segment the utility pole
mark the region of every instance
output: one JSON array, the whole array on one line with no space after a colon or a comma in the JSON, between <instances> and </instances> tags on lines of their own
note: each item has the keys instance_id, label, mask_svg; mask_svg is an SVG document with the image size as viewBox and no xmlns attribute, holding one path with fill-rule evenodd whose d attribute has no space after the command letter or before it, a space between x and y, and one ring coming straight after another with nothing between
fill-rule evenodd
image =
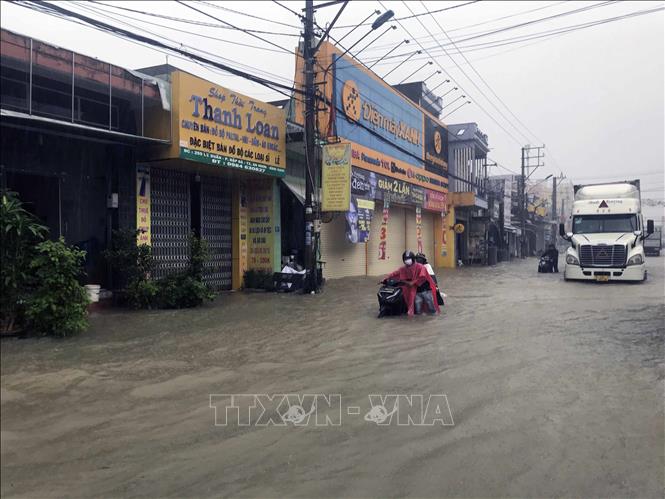
<instances>
[{"instance_id":1,"label":"utility pole","mask_svg":"<svg viewBox=\"0 0 665 499\"><path fill-rule=\"evenodd\" d=\"M557 211L557 177L553 177L552 205L551 219L556 222L556 225L552 228L552 232L551 236L552 240L552 243L556 245L557 239L558 230Z\"/></svg>"},{"instance_id":2,"label":"utility pole","mask_svg":"<svg viewBox=\"0 0 665 499\"><path fill-rule=\"evenodd\" d=\"M541 160L544 156L543 152L541 156L541 150L545 148L545 145L539 146L533 146L527 145L522 148L521 171L521 194L520 199L521 229L522 233L521 240L522 258L526 257L527 248L526 227L526 221L528 210L528 201L526 191L526 182L535 171L544 164ZM537 156L530 156L530 150L537 150ZM535 165L529 164L532 159L538 160ZM532 172L527 174L527 172L530 168L534 168Z\"/></svg>"},{"instance_id":3,"label":"utility pole","mask_svg":"<svg viewBox=\"0 0 665 499\"><path fill-rule=\"evenodd\" d=\"M525 242L526 236L526 191L525 186L526 178L525 171L526 167L525 154L526 149L522 146L521 155L521 168L520 191L520 207L521 229L521 258L525 258L526 246Z\"/></svg>"},{"instance_id":4,"label":"utility pole","mask_svg":"<svg viewBox=\"0 0 665 499\"><path fill-rule=\"evenodd\" d=\"M306 0L304 27L304 45L303 54L304 58L305 106L305 148L306 152L305 197L305 267L308 277L305 286L305 292L313 293L317 291L318 285L318 280L316 264L314 227L315 211L312 201L314 186L314 175L317 170L316 165L315 129L316 109L314 75L314 9L313 0Z\"/></svg>"}]
</instances>

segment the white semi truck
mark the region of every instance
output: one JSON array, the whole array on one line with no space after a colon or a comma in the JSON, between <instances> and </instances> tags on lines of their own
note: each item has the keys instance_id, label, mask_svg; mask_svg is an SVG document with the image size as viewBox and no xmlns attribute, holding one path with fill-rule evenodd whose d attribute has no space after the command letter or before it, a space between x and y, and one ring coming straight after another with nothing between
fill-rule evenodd
<instances>
[{"instance_id":1,"label":"white semi truck","mask_svg":"<svg viewBox=\"0 0 665 499\"><path fill-rule=\"evenodd\" d=\"M643 242L654 230L653 220L648 220L645 228L641 210L640 185L639 180L612 183L573 186L575 194L572 213L572 232L566 232L563 223L559 228L560 235L571 243L566 253L564 279L569 280L626 281L645 281L647 276Z\"/></svg>"}]
</instances>

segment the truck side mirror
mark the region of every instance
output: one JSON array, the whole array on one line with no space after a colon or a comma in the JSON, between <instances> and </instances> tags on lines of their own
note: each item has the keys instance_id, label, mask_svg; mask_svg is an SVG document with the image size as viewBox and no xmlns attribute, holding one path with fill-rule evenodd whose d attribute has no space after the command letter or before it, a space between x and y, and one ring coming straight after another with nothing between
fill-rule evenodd
<instances>
[{"instance_id":1,"label":"truck side mirror","mask_svg":"<svg viewBox=\"0 0 665 499\"><path fill-rule=\"evenodd\" d=\"M560 223L559 226L559 235L564 239L570 241L572 238L572 233L566 233L565 231L565 227L563 223Z\"/></svg>"},{"instance_id":2,"label":"truck side mirror","mask_svg":"<svg viewBox=\"0 0 665 499\"><path fill-rule=\"evenodd\" d=\"M654 221L652 220L647 220L647 236L648 236L654 233Z\"/></svg>"}]
</instances>

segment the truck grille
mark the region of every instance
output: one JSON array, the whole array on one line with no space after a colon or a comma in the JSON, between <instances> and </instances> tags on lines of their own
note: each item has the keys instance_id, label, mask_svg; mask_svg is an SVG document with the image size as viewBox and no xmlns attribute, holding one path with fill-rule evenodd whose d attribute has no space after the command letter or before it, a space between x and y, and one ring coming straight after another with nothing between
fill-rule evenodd
<instances>
[{"instance_id":1,"label":"truck grille","mask_svg":"<svg viewBox=\"0 0 665 499\"><path fill-rule=\"evenodd\" d=\"M626 245L580 245L580 265L583 267L624 267L626 260Z\"/></svg>"}]
</instances>

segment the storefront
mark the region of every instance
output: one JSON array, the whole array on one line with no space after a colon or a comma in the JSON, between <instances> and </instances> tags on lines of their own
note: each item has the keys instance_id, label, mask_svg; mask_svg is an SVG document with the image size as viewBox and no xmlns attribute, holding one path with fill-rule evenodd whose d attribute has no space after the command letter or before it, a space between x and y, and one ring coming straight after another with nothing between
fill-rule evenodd
<instances>
[{"instance_id":1,"label":"storefront","mask_svg":"<svg viewBox=\"0 0 665 499\"><path fill-rule=\"evenodd\" d=\"M110 245L114 229L135 227L135 168L138 150L151 145L165 147L171 142L168 125L170 104L166 82L147 75L109 64L85 55L2 29L0 49L0 96L2 121L0 129L0 186L18 193L26 208L40 219L53 239L60 237L86 251L85 268L87 282L110 288L114 285L102 252Z\"/></svg>"},{"instance_id":2,"label":"storefront","mask_svg":"<svg viewBox=\"0 0 665 499\"><path fill-rule=\"evenodd\" d=\"M327 43L323 43L317 57L321 78L327 78L322 90L328 101L327 111L318 113L320 130L328 130L328 144L349 144L351 172L349 179L350 202L344 211L324 211L321 228L321 260L325 261L325 277L330 278L364 275L382 275L402 265L401 255L406 249L425 253L433 265L445 265L454 240L450 237L447 167L447 129L441 122L378 77L346 56L339 57L339 50ZM296 102L296 116L302 118L302 107ZM302 67L298 62L296 70L296 84ZM324 199L327 187L324 181L322 186Z\"/></svg>"},{"instance_id":3,"label":"storefront","mask_svg":"<svg viewBox=\"0 0 665 499\"><path fill-rule=\"evenodd\" d=\"M189 236L193 233L208 241L211 257L203 278L215 289L241 288L244 271L253 270L271 273L279 269L281 249L280 224L280 192L276 180L284 175L285 157L285 118L283 110L212 83L170 66L160 66L142 70L166 78L171 82L173 106L171 124L174 140L169 148L151 148L137 165L137 227L143 231L142 241L152 245L158 277L185 268L189 258Z\"/></svg>"}]
</instances>

